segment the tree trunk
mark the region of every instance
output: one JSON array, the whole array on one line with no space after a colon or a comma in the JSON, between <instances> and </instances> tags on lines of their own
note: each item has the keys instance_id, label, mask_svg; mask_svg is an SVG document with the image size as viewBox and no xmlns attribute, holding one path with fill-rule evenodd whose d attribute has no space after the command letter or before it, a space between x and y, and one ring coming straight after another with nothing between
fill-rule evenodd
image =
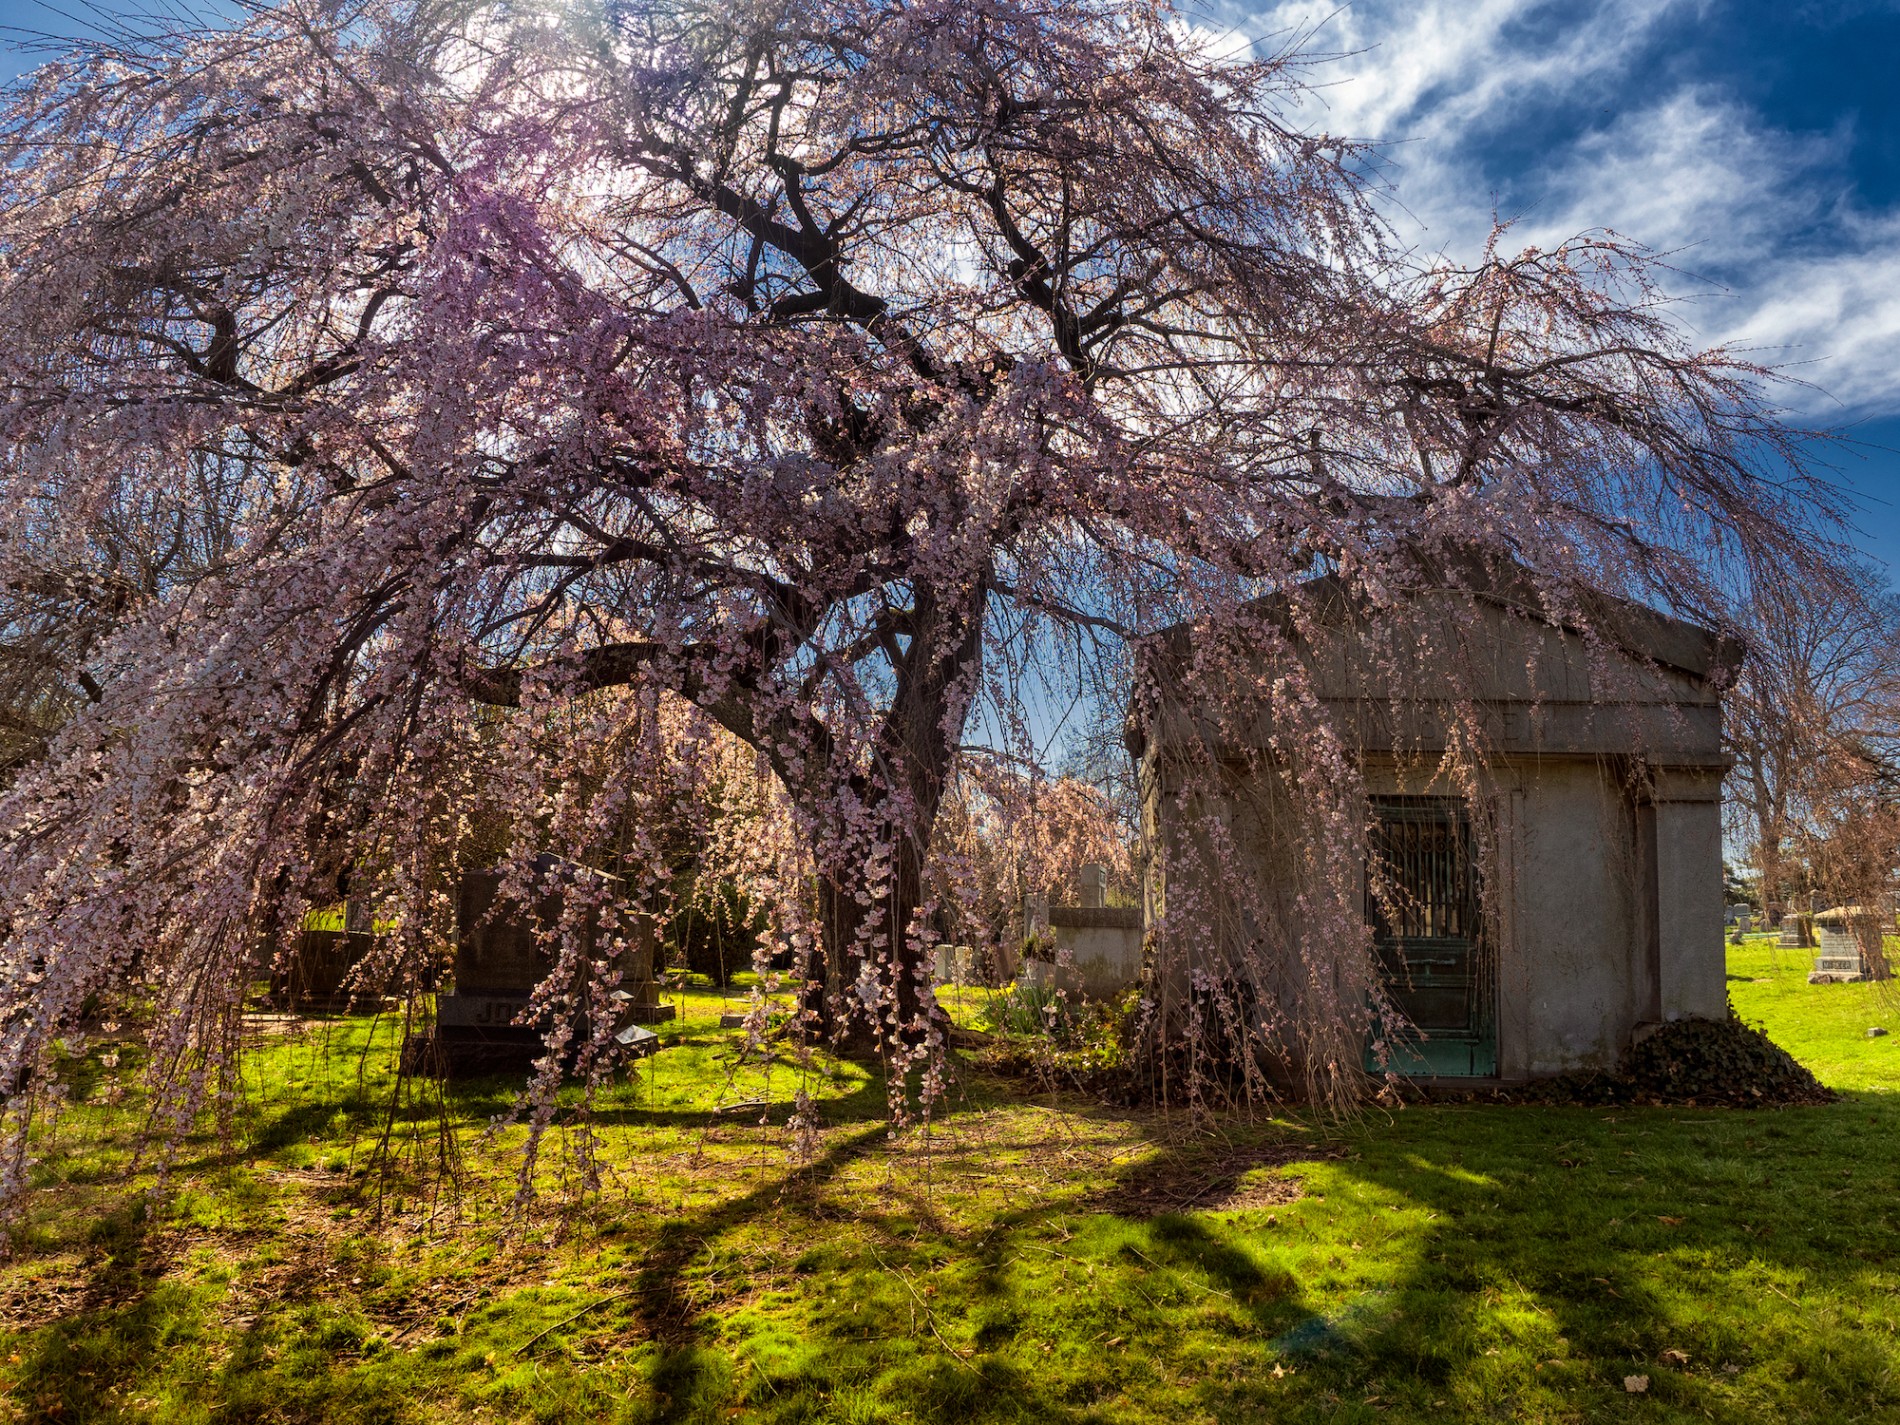
<instances>
[{"instance_id":1,"label":"tree trunk","mask_svg":"<svg viewBox=\"0 0 1900 1425\"><path fill-rule=\"evenodd\" d=\"M914 591L909 648L895 660L899 686L877 737L877 776L852 778L855 796L889 838L891 861L888 877L867 902L859 897L866 889L863 866L820 867L822 939L800 1005L820 1034L843 1046L887 1052L898 1045L915 1046L943 1016L934 998L929 943L920 935L926 864L937 815L960 741L970 679L978 659L986 586L982 583L945 602L921 586ZM859 990L867 958L872 966L869 998ZM807 808L809 815L827 815L823 802ZM841 778L826 782L833 795Z\"/></svg>"},{"instance_id":2,"label":"tree trunk","mask_svg":"<svg viewBox=\"0 0 1900 1425\"><path fill-rule=\"evenodd\" d=\"M822 936L800 995L800 1008L821 1037L853 1053L880 1051L897 1043L914 1044L942 1014L934 999L928 945L915 939L923 897L923 865L927 850L916 837L900 836L890 879L884 893L867 905L858 898L863 882L846 872L820 880ZM859 989L866 960L872 964L874 997L868 1001Z\"/></svg>"}]
</instances>

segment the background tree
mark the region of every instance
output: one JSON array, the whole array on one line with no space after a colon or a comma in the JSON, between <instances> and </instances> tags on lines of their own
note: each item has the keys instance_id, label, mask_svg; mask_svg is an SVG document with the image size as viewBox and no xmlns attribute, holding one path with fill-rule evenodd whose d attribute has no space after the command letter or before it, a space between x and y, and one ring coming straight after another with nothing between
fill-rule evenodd
<instances>
[{"instance_id":1,"label":"background tree","mask_svg":"<svg viewBox=\"0 0 1900 1425\"><path fill-rule=\"evenodd\" d=\"M1052 905L1079 904L1081 868L1096 863L1109 869L1111 892L1139 903L1129 830L1108 797L1099 789L1072 777L1048 778L989 756L964 757L934 829L927 881L946 940L982 951L990 974L1007 973L1021 955L1026 898L1041 895Z\"/></svg>"},{"instance_id":2,"label":"background tree","mask_svg":"<svg viewBox=\"0 0 1900 1425\"><path fill-rule=\"evenodd\" d=\"M1823 584L1771 583L1755 590L1742 620L1749 654L1725 704L1725 734L1737 761L1726 785L1731 829L1753 852L1765 910L1791 908L1813 891L1840 902L1883 893L1893 864L1892 847L1882 854L1865 843L1876 832L1867 815L1885 799L1900 730L1900 607L1880 573L1857 561L1842 566L1839 578ZM1888 865L1875 884L1868 868L1884 854Z\"/></svg>"},{"instance_id":3,"label":"background tree","mask_svg":"<svg viewBox=\"0 0 1900 1425\"><path fill-rule=\"evenodd\" d=\"M12 1105L89 997L123 983L135 951L157 1010L154 1063L182 1115L218 1076L257 927L316 895L312 840L335 846L406 929L395 973L431 954L469 801L500 796L557 851L599 834L596 745L628 746L614 789L658 775L649 745L615 731L653 693L676 693L758 754L783 790L797 842L778 874L816 894L779 898L780 934L808 963L807 1028L875 1043L897 1069L936 1053L925 880L932 831L974 718L1011 744L1025 677L1054 678L1064 638L1130 639L1185 616L1233 630L1204 650L1271 642L1246 602L1324 569L1376 604L1435 571L1514 561L1554 612L1587 625L1592 590L1620 590L1707 618L1738 566L1760 581L1811 573L1816 500L1746 361L1689 347L1663 316L1644 252L1607 234L1462 265L1395 246L1362 183L1366 152L1282 119L1310 75L1296 53L1236 61L1168 6L1148 0L801 0L561 6L289 0L233 30L119 41L48 66L9 92L0 197L1 576L19 578L34 518L94 521L123 486L178 500L209 463L232 499L230 546L203 578L153 596L88 654L99 693L0 805L0 894L10 918L0 985L0 1081ZM1245 691L1274 710L1276 743L1335 867L1363 828L1351 763L1296 677ZM1309 907L1306 942L1339 967L1314 1020L1349 1026L1371 969L1360 910L1340 891ZM1334 1052L1310 1088L1338 1100L1358 1093L1356 1059Z\"/></svg>"},{"instance_id":4,"label":"background tree","mask_svg":"<svg viewBox=\"0 0 1900 1425\"><path fill-rule=\"evenodd\" d=\"M0 778L10 779L22 765L42 757L55 733L75 711L101 695L88 667L105 637L142 607L207 575L230 549L232 510L217 461L204 460L179 487L158 491L134 479L119 480L94 507L90 518L75 519L57 487L42 492L43 500L18 506L8 533L17 544L7 583L0 590Z\"/></svg>"}]
</instances>

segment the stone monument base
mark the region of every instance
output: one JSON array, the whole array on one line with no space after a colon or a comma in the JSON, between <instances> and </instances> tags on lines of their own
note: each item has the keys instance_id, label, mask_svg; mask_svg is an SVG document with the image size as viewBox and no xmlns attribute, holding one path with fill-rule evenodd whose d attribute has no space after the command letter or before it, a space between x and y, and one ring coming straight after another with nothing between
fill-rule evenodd
<instances>
[{"instance_id":1,"label":"stone monument base","mask_svg":"<svg viewBox=\"0 0 1900 1425\"><path fill-rule=\"evenodd\" d=\"M445 995L437 998L435 1027L411 1036L404 1048L404 1067L409 1072L449 1078L477 1077L490 1074L525 1074L548 1052L540 1029L515 1023L531 1003L527 998L489 995ZM614 1036L629 1057L645 1057L659 1049L658 1035L641 1026L673 1019L675 1007L657 1003L641 1004L624 991L616 991L618 1031Z\"/></svg>"},{"instance_id":2,"label":"stone monument base","mask_svg":"<svg viewBox=\"0 0 1900 1425\"><path fill-rule=\"evenodd\" d=\"M644 1006L636 1007L628 1011L626 1018L631 1022L639 1024L654 1024L668 1022L676 1018L676 1010L674 1006L662 1004L655 1006Z\"/></svg>"}]
</instances>

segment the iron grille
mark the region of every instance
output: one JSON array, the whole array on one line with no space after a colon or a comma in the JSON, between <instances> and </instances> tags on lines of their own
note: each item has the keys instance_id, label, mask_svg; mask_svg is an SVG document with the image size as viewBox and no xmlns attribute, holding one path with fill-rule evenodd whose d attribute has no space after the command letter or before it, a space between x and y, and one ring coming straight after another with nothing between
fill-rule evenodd
<instances>
[{"instance_id":1,"label":"iron grille","mask_svg":"<svg viewBox=\"0 0 1900 1425\"><path fill-rule=\"evenodd\" d=\"M1374 799L1368 863L1367 912L1388 996L1410 1025L1404 1035L1409 1072L1469 1075L1495 1073L1495 1045L1477 873L1469 814L1463 801L1448 798L1398 797Z\"/></svg>"}]
</instances>

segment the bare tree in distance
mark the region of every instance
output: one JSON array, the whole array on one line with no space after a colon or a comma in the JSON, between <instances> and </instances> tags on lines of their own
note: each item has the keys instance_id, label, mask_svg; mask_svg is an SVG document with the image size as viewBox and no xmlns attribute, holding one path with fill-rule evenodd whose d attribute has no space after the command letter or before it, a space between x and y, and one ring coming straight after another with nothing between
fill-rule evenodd
<instances>
[{"instance_id":1,"label":"bare tree in distance","mask_svg":"<svg viewBox=\"0 0 1900 1425\"><path fill-rule=\"evenodd\" d=\"M1842 903L1877 899L1887 892L1895 846L1881 854L1865 843L1880 834L1869 816L1887 797L1883 788L1896 767L1896 739L1900 737L1900 605L1883 574L1863 562L1846 561L1837 580L1818 585L1792 581L1757 587L1740 619L1750 654L1726 703L1725 734L1737 762L1728 782L1730 827L1752 851L1765 907L1786 909L1816 893ZM1886 855L1884 874L1869 868Z\"/></svg>"}]
</instances>

